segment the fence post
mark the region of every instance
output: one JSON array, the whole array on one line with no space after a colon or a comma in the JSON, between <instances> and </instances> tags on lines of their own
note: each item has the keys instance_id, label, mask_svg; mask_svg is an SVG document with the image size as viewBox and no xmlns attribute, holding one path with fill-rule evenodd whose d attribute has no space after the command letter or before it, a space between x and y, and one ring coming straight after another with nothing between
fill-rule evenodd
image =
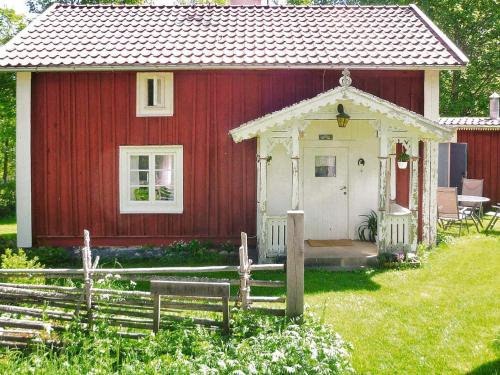
<instances>
[{"instance_id":1,"label":"fence post","mask_svg":"<svg viewBox=\"0 0 500 375\"><path fill-rule=\"evenodd\" d=\"M304 310L304 211L287 211L287 261L286 265L287 285L287 298L286 315L290 318L301 316Z\"/></svg>"},{"instance_id":2,"label":"fence post","mask_svg":"<svg viewBox=\"0 0 500 375\"><path fill-rule=\"evenodd\" d=\"M250 275L250 268L251 262L248 258L248 252L247 235L245 232L241 232L241 245L239 249L240 269L239 267L240 283L240 292L241 306L243 310L248 309L250 302L250 287L249 283Z\"/></svg>"},{"instance_id":3,"label":"fence post","mask_svg":"<svg viewBox=\"0 0 500 375\"><path fill-rule=\"evenodd\" d=\"M82 256L84 275L84 285L87 315L89 326L92 322L92 282L91 273L92 265L91 261L90 238L90 234L88 230L84 230L84 246L82 249Z\"/></svg>"}]
</instances>

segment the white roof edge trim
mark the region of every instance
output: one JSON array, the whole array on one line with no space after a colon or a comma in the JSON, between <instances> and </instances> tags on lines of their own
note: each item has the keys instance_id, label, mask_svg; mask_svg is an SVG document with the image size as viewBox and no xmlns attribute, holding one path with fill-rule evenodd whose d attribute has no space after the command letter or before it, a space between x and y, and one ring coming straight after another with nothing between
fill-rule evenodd
<instances>
[{"instance_id":1,"label":"white roof edge trim","mask_svg":"<svg viewBox=\"0 0 500 375\"><path fill-rule=\"evenodd\" d=\"M139 64L137 65L118 65L96 66L85 65L73 66L49 66L27 67L0 67L0 72L50 72L95 71L137 71L148 70L152 71L159 70L191 70L195 69L204 70L218 70L222 69L229 70L243 70L247 69L258 70L287 69L333 70L342 70L346 68L352 71L357 70L378 70L401 71L449 70L465 70L465 66L451 65L295 65L287 64L265 65L248 64L240 65L233 64L221 65L196 64L170 65L158 65Z\"/></svg>"},{"instance_id":2,"label":"white roof edge trim","mask_svg":"<svg viewBox=\"0 0 500 375\"><path fill-rule=\"evenodd\" d=\"M468 64L469 60L468 58L455 43L448 38L445 33L443 33L440 29L418 6L414 4L409 4L410 8L414 10L414 11L422 20L443 42L446 45L456 54L458 58L462 60L464 64Z\"/></svg>"},{"instance_id":3,"label":"white roof edge trim","mask_svg":"<svg viewBox=\"0 0 500 375\"><path fill-rule=\"evenodd\" d=\"M303 115L316 110L324 106L333 104L338 101L346 100L350 100L359 105L369 107L371 111L381 113L391 118L398 119L404 122L412 121L414 126L419 127L438 135L440 137L451 136L455 130L446 126L444 126L421 115L399 106L393 103L358 89L351 86L352 87L338 87L319 94L312 98L303 100L292 105L250 121L230 130L229 133L236 143L255 137L267 130L294 119L300 119Z\"/></svg>"}]
</instances>

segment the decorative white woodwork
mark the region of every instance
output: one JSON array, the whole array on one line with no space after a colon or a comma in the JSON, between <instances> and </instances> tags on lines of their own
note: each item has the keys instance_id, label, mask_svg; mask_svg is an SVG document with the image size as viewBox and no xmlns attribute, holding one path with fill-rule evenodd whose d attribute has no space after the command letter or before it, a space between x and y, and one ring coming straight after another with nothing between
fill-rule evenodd
<instances>
[{"instance_id":1,"label":"decorative white woodwork","mask_svg":"<svg viewBox=\"0 0 500 375\"><path fill-rule=\"evenodd\" d=\"M386 250L400 250L402 249L409 250L411 242L411 233L410 233L412 225L412 211L393 203L390 207L390 211L386 216L386 226L387 230L386 237Z\"/></svg>"},{"instance_id":2,"label":"decorative white woodwork","mask_svg":"<svg viewBox=\"0 0 500 375\"><path fill-rule=\"evenodd\" d=\"M280 256L284 256L286 253L286 234L287 216L266 216L266 254L273 257Z\"/></svg>"},{"instance_id":3,"label":"decorative white woodwork","mask_svg":"<svg viewBox=\"0 0 500 375\"><path fill-rule=\"evenodd\" d=\"M408 110L395 104L368 93L351 86L346 87L337 87L320 94L310 99L302 101L251 121L231 130L230 133L234 141L238 143L244 140L256 137L261 135L267 131L281 126L294 127L296 122L305 120L311 113L324 111L325 107L334 106L341 102L348 102L352 105L358 105L367 109L367 111L376 114L381 114L388 120L395 120L395 123L404 125L407 130L414 130L427 134L431 137L435 136L439 138L448 139L453 136L454 130L451 129L414 112Z\"/></svg>"},{"instance_id":4,"label":"decorative white woodwork","mask_svg":"<svg viewBox=\"0 0 500 375\"><path fill-rule=\"evenodd\" d=\"M265 138L259 139L257 154L257 182L258 186L257 193L257 232L259 233L258 240L259 261L264 262L266 258L266 211L267 189L267 155L268 144Z\"/></svg>"},{"instance_id":5,"label":"decorative white woodwork","mask_svg":"<svg viewBox=\"0 0 500 375\"><path fill-rule=\"evenodd\" d=\"M409 206L411 213L410 237L409 241L411 244L411 251L416 251L417 244L418 238L418 213L419 207L418 184L419 176L418 163L419 159L418 140L413 138L409 144L409 153L411 157L410 164L411 171L410 172Z\"/></svg>"},{"instance_id":6,"label":"decorative white woodwork","mask_svg":"<svg viewBox=\"0 0 500 375\"><path fill-rule=\"evenodd\" d=\"M32 207L31 184L31 72L18 72L16 76L16 203L17 225L17 247L32 247Z\"/></svg>"},{"instance_id":7,"label":"decorative white woodwork","mask_svg":"<svg viewBox=\"0 0 500 375\"><path fill-rule=\"evenodd\" d=\"M292 210L298 210L299 206L299 183L300 185L299 176L299 162L300 154L299 133L299 129L294 127L291 131L291 148L292 170L292 200L291 204Z\"/></svg>"}]
</instances>

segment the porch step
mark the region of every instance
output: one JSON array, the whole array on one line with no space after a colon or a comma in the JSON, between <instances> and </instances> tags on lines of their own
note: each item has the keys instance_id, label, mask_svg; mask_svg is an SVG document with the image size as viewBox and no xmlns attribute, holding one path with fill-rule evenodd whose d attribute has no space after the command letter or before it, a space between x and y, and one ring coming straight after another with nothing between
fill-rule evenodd
<instances>
[{"instance_id":1,"label":"porch step","mask_svg":"<svg viewBox=\"0 0 500 375\"><path fill-rule=\"evenodd\" d=\"M377 258L374 254L373 256L344 257L313 257L305 259L305 266L309 268L325 268L335 270L352 270L365 268L377 265Z\"/></svg>"}]
</instances>

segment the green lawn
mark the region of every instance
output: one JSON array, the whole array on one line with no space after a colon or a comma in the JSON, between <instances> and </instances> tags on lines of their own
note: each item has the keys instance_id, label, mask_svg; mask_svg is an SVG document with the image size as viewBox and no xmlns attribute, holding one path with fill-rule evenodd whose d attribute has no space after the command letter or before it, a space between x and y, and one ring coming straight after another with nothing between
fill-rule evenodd
<instances>
[{"instance_id":1,"label":"green lawn","mask_svg":"<svg viewBox=\"0 0 500 375\"><path fill-rule=\"evenodd\" d=\"M0 236L16 234L17 230L16 220L15 217L8 217L6 218L0 218Z\"/></svg>"},{"instance_id":2,"label":"green lawn","mask_svg":"<svg viewBox=\"0 0 500 375\"><path fill-rule=\"evenodd\" d=\"M461 374L465 373L484 374L500 374L500 241L499 230L488 236L471 231L471 236L463 236L447 246L443 245L429 253L421 268L415 269L381 271L373 270L354 272L332 272L317 270L307 270L305 274L306 302L315 313L327 322L345 339L353 344L353 365L357 372L367 374ZM267 279L284 279L283 273L256 273L253 277ZM15 229L15 223L2 221L0 225L0 233L8 233ZM254 287L251 292L259 294L264 291ZM284 291L274 290L278 295Z\"/></svg>"},{"instance_id":3,"label":"green lawn","mask_svg":"<svg viewBox=\"0 0 500 375\"><path fill-rule=\"evenodd\" d=\"M413 270L345 273L309 272L306 281L307 303L354 346L353 359L354 368L360 373L379 374L449 374L466 373L478 369L478 373L491 374L500 371L499 352L500 328L500 237L475 236L463 238L448 247L442 247L432 253L422 268Z\"/></svg>"}]
</instances>

